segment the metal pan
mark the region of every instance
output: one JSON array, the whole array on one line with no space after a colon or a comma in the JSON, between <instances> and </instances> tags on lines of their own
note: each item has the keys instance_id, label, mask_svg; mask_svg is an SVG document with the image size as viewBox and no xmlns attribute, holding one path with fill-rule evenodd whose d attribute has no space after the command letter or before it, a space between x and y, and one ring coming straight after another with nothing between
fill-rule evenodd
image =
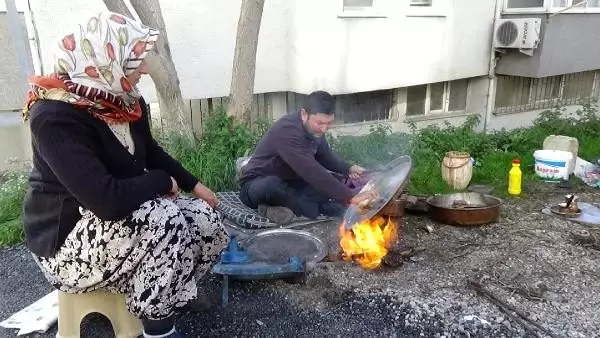
<instances>
[{"instance_id":1,"label":"metal pan","mask_svg":"<svg viewBox=\"0 0 600 338\"><path fill-rule=\"evenodd\" d=\"M327 245L317 236L306 231L287 229L274 229L261 232L244 240L242 244L245 248L254 258L257 261L280 264L285 264L291 256L298 257L307 263L316 263L322 260L327 256L328 250Z\"/></svg>"},{"instance_id":2,"label":"metal pan","mask_svg":"<svg viewBox=\"0 0 600 338\"><path fill-rule=\"evenodd\" d=\"M450 225L467 226L476 226L494 222L498 219L502 202L499 198L490 195L486 195L479 193L469 192L467 193L458 193L437 195L429 197L426 201L429 208L429 214L431 219L437 222Z\"/></svg>"},{"instance_id":3,"label":"metal pan","mask_svg":"<svg viewBox=\"0 0 600 338\"><path fill-rule=\"evenodd\" d=\"M404 155L390 162L384 166L378 171L373 173L373 178L362 188L360 192L375 190L379 196L377 200L370 203L368 207L363 208L358 206L352 205L348 208L344 215L343 220L345 227L349 229L355 224L372 218L376 215L391 201L394 196L406 186L408 178L412 170L412 159L409 155Z\"/></svg>"}]
</instances>

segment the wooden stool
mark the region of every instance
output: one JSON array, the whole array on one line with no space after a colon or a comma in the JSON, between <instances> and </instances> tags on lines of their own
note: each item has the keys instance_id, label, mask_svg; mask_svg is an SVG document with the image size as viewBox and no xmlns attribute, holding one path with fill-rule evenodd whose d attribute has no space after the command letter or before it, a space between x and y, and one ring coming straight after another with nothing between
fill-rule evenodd
<instances>
[{"instance_id":1,"label":"wooden stool","mask_svg":"<svg viewBox=\"0 0 600 338\"><path fill-rule=\"evenodd\" d=\"M85 316L91 313L99 313L107 317L111 322L116 338L126 338L139 337L142 333L142 326L140 320L128 312L125 302L125 295L100 291L78 294L67 293L59 291L58 296L58 305L59 309L58 328L57 338L80 338L80 323Z\"/></svg>"}]
</instances>

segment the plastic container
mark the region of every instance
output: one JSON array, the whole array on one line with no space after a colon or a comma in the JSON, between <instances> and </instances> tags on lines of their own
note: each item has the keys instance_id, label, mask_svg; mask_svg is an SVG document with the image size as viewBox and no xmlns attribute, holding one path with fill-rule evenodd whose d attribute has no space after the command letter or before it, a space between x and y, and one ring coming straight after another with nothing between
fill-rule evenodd
<instances>
[{"instance_id":1,"label":"plastic container","mask_svg":"<svg viewBox=\"0 0 600 338\"><path fill-rule=\"evenodd\" d=\"M536 150L533 155L535 160L535 172L537 176L548 182L556 182L563 179L568 181L569 175L569 170L570 164L573 160L573 155L571 152L559 150Z\"/></svg>"},{"instance_id":2,"label":"plastic container","mask_svg":"<svg viewBox=\"0 0 600 338\"><path fill-rule=\"evenodd\" d=\"M561 135L550 135L544 139L543 144L543 150L559 150L571 152L573 160L568 168L569 175L573 174L575 166L575 161L578 156L579 143L577 138Z\"/></svg>"},{"instance_id":3,"label":"plastic container","mask_svg":"<svg viewBox=\"0 0 600 338\"><path fill-rule=\"evenodd\" d=\"M509 171L508 180L508 193L513 196L517 196L521 194L522 178L522 172L520 168L520 160L515 158L512 162L512 166Z\"/></svg>"}]
</instances>

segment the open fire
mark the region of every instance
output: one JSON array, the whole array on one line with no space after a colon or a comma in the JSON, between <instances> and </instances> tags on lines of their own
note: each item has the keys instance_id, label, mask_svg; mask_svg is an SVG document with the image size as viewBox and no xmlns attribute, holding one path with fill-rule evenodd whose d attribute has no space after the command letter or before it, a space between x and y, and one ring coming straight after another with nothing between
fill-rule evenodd
<instances>
[{"instance_id":1,"label":"open fire","mask_svg":"<svg viewBox=\"0 0 600 338\"><path fill-rule=\"evenodd\" d=\"M353 225L352 229L347 229L343 223L341 225L339 229L340 239L340 245L342 249L342 259L349 261L354 260L362 267L366 269L374 269L380 266L389 249L396 243L398 234L398 225L390 218L385 218L381 216L377 216L373 218Z\"/></svg>"}]
</instances>

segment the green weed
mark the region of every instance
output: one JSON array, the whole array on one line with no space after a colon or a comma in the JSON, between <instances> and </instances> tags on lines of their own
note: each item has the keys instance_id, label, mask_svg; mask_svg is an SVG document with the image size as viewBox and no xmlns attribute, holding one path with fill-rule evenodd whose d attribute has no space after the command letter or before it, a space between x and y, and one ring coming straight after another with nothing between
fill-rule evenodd
<instances>
[{"instance_id":1,"label":"green weed","mask_svg":"<svg viewBox=\"0 0 600 338\"><path fill-rule=\"evenodd\" d=\"M232 190L236 188L235 175L235 160L239 157L246 155L252 150L259 139L269 127L269 123L265 121L254 121L251 128L248 124L237 124L232 117L227 116L224 106L219 106L207 116L203 134L197 139L190 140L177 136L158 137L162 142L165 148L171 155L182 163L185 168L197 177L206 185L214 191Z\"/></svg>"},{"instance_id":2,"label":"green weed","mask_svg":"<svg viewBox=\"0 0 600 338\"><path fill-rule=\"evenodd\" d=\"M23 238L22 211L23 200L27 185L27 176L23 173L3 173L0 177L0 246L5 246L21 242Z\"/></svg>"}]
</instances>

